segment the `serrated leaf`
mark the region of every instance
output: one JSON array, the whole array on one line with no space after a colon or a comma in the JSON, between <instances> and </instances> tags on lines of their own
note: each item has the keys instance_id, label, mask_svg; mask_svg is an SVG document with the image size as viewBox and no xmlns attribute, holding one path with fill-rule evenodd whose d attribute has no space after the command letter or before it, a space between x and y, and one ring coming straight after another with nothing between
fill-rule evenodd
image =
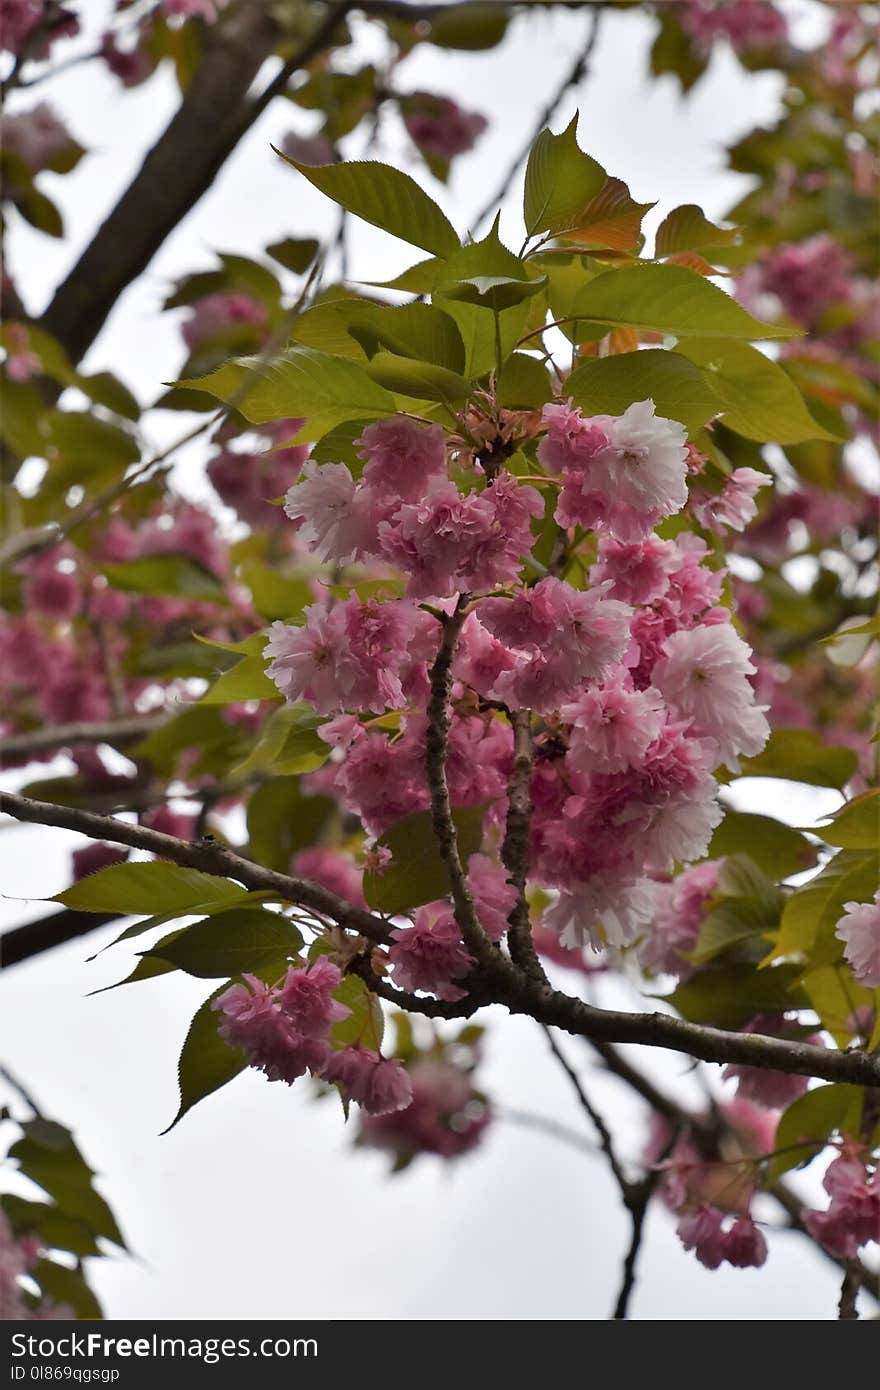
<instances>
[{"instance_id":1,"label":"serrated leaf","mask_svg":"<svg viewBox=\"0 0 880 1390\"><path fill-rule=\"evenodd\" d=\"M751 440L792 445L811 440L839 441L839 437L824 428L811 414L800 392L783 368L748 344L689 341L680 345L680 351L700 366L718 399L720 412L725 426Z\"/></svg>"},{"instance_id":2,"label":"serrated leaf","mask_svg":"<svg viewBox=\"0 0 880 1390\"><path fill-rule=\"evenodd\" d=\"M739 1028L756 1014L764 1012L780 1012L809 1006L805 995L797 984L799 972L795 966L778 966L770 970L760 970L751 965L738 964L702 970L681 984L666 998L689 1021L729 1029Z\"/></svg>"},{"instance_id":3,"label":"serrated leaf","mask_svg":"<svg viewBox=\"0 0 880 1390\"><path fill-rule=\"evenodd\" d=\"M255 700L281 700L281 694L265 672L268 663L262 655L247 655L227 671L223 672L216 682L200 697L199 704L224 704Z\"/></svg>"},{"instance_id":4,"label":"serrated leaf","mask_svg":"<svg viewBox=\"0 0 880 1390\"><path fill-rule=\"evenodd\" d=\"M578 294L570 311L573 317L596 323L650 330L681 337L740 339L768 339L798 336L797 331L757 321L732 298L698 273L683 267L664 264L638 263L605 272L591 280Z\"/></svg>"},{"instance_id":5,"label":"serrated leaf","mask_svg":"<svg viewBox=\"0 0 880 1390\"><path fill-rule=\"evenodd\" d=\"M601 189L582 211L577 227L563 234L563 239L585 249L608 250L630 252L638 250L643 240L641 226L644 215L656 204L650 203L642 204L633 200L627 186L622 180L609 177Z\"/></svg>"},{"instance_id":6,"label":"serrated leaf","mask_svg":"<svg viewBox=\"0 0 880 1390\"><path fill-rule=\"evenodd\" d=\"M373 161L356 161L318 166L304 165L281 154L283 158L324 194L353 214L404 241L442 257L456 250L460 243L454 228L440 208L409 175L388 165Z\"/></svg>"},{"instance_id":7,"label":"serrated leaf","mask_svg":"<svg viewBox=\"0 0 880 1390\"><path fill-rule=\"evenodd\" d=\"M825 745L819 735L810 730L791 728L773 729L763 752L754 757L742 759L740 775L784 779L822 787L841 788L851 779L857 767L857 755L849 748Z\"/></svg>"},{"instance_id":8,"label":"serrated leaf","mask_svg":"<svg viewBox=\"0 0 880 1390\"><path fill-rule=\"evenodd\" d=\"M858 1135L860 1125L864 1093L859 1087L842 1084L820 1085L807 1092L792 1103L779 1118L774 1143L775 1155L769 1165L768 1180L775 1183L786 1171L810 1162L825 1146L835 1131L851 1135Z\"/></svg>"},{"instance_id":9,"label":"serrated leaf","mask_svg":"<svg viewBox=\"0 0 880 1390\"><path fill-rule=\"evenodd\" d=\"M182 1047L178 1067L180 1098L179 1108L171 1123L163 1133L169 1133L194 1105L235 1078L248 1065L241 1050L229 1046L218 1034L218 1013L210 1008L214 1000L228 988L228 982L224 982L198 1009L192 1020Z\"/></svg>"},{"instance_id":10,"label":"serrated leaf","mask_svg":"<svg viewBox=\"0 0 880 1390\"><path fill-rule=\"evenodd\" d=\"M816 828L816 832L827 844L837 847L855 849L875 849L880 843L880 789L872 788L849 801L834 815L829 825Z\"/></svg>"},{"instance_id":11,"label":"serrated leaf","mask_svg":"<svg viewBox=\"0 0 880 1390\"><path fill-rule=\"evenodd\" d=\"M724 818L715 831L707 853L709 858L744 853L750 855L762 870L780 880L812 866L816 860L816 849L800 832L772 817L726 809Z\"/></svg>"},{"instance_id":12,"label":"serrated leaf","mask_svg":"<svg viewBox=\"0 0 880 1390\"><path fill-rule=\"evenodd\" d=\"M302 935L290 920L278 913L253 907L234 910L195 923L161 942L144 955L156 956L191 975L201 978L223 978L261 970L277 965L279 974L283 973L285 961L296 954L303 944Z\"/></svg>"},{"instance_id":13,"label":"serrated leaf","mask_svg":"<svg viewBox=\"0 0 880 1390\"><path fill-rule=\"evenodd\" d=\"M398 357L388 352L378 352L371 359L368 370L372 378L392 391L415 399L456 403L465 400L470 393L470 384L459 374L431 362L417 361L408 357Z\"/></svg>"},{"instance_id":14,"label":"serrated leaf","mask_svg":"<svg viewBox=\"0 0 880 1390\"><path fill-rule=\"evenodd\" d=\"M225 593L223 587L214 574L191 557L181 553L164 553L115 564L103 564L101 571L114 589L153 596L187 597L192 599L225 602Z\"/></svg>"},{"instance_id":15,"label":"serrated leaf","mask_svg":"<svg viewBox=\"0 0 880 1390\"><path fill-rule=\"evenodd\" d=\"M304 417L305 423L297 437L300 442L318 439L336 426L352 419L378 419L393 415L396 408L393 395L375 382L357 362L338 359L312 347L291 347L285 354L267 362L258 357L239 359L227 364L205 377L182 381L179 385L206 392L227 404L233 400L237 409L252 423L262 424L286 417Z\"/></svg>"},{"instance_id":16,"label":"serrated leaf","mask_svg":"<svg viewBox=\"0 0 880 1390\"><path fill-rule=\"evenodd\" d=\"M398 913L447 896L451 890L446 868L439 855L430 812L419 812L399 820L379 837L377 846L391 850L392 860L380 873L367 872L364 876L364 896L369 906L390 914ZM480 848L486 805L452 811L457 832L460 856L463 863Z\"/></svg>"},{"instance_id":17,"label":"serrated leaf","mask_svg":"<svg viewBox=\"0 0 880 1390\"><path fill-rule=\"evenodd\" d=\"M844 904L849 901L868 902L874 895L880 875L880 851L842 850L832 858L819 873L789 896L783 912L779 934L768 961L790 954L805 954L812 968L831 963L842 955L843 944L834 937L834 928L844 913ZM825 945L823 953L828 959L821 959L813 946Z\"/></svg>"},{"instance_id":18,"label":"serrated leaf","mask_svg":"<svg viewBox=\"0 0 880 1390\"><path fill-rule=\"evenodd\" d=\"M89 875L50 899L75 910L95 912L115 912L121 915L168 913L184 915L206 903L230 902L244 894L245 890L229 880L161 860L112 865Z\"/></svg>"},{"instance_id":19,"label":"serrated leaf","mask_svg":"<svg viewBox=\"0 0 880 1390\"><path fill-rule=\"evenodd\" d=\"M586 414L622 415L630 404L647 399L654 401L657 416L679 420L693 434L717 412L718 402L700 370L686 358L677 353L655 348L582 362L566 380L565 391Z\"/></svg>"},{"instance_id":20,"label":"serrated leaf","mask_svg":"<svg viewBox=\"0 0 880 1390\"><path fill-rule=\"evenodd\" d=\"M512 409L538 409L553 397L553 384L547 369L539 359L522 353L513 353L504 364L496 388L496 398L499 405Z\"/></svg>"},{"instance_id":21,"label":"serrated leaf","mask_svg":"<svg viewBox=\"0 0 880 1390\"><path fill-rule=\"evenodd\" d=\"M722 228L708 220L696 204L686 204L673 209L664 219L656 232L655 255L660 258L687 251L701 251L709 248L726 247L737 244L742 239L738 228Z\"/></svg>"},{"instance_id":22,"label":"serrated leaf","mask_svg":"<svg viewBox=\"0 0 880 1390\"><path fill-rule=\"evenodd\" d=\"M579 148L576 136L577 116L558 136L547 129L539 134L531 149L526 167L523 212L527 232L530 237L539 232L561 233L579 225L583 212L606 182L606 172L599 164Z\"/></svg>"},{"instance_id":23,"label":"serrated leaf","mask_svg":"<svg viewBox=\"0 0 880 1390\"><path fill-rule=\"evenodd\" d=\"M22 1173L50 1196L64 1214L86 1224L96 1236L102 1236L124 1249L125 1243L110 1207L92 1185L93 1172L81 1154L70 1132L63 1125L39 1118L22 1123L22 1136L9 1148L9 1157L17 1163Z\"/></svg>"}]
</instances>

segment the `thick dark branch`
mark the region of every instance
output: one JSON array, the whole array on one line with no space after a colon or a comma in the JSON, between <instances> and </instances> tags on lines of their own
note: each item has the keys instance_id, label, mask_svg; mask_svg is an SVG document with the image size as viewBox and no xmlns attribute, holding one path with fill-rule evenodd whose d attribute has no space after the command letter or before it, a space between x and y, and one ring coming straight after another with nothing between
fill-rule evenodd
<instances>
[{"instance_id":1,"label":"thick dark branch","mask_svg":"<svg viewBox=\"0 0 880 1390\"><path fill-rule=\"evenodd\" d=\"M262 65L277 44L282 34L267 5L252 3L235 6L205 34L205 52L179 108L117 204L56 293L39 324L61 342L74 362L80 360L99 332L120 294L146 267L168 237L209 188L223 164L272 99L282 91L292 75L330 45L348 4L330 4L303 47L287 61L258 97L248 101L247 94Z\"/></svg>"},{"instance_id":2,"label":"thick dark branch","mask_svg":"<svg viewBox=\"0 0 880 1390\"><path fill-rule=\"evenodd\" d=\"M624 1042L667 1048L711 1063L740 1063L797 1075L880 1088L880 1059L858 1050L844 1052L756 1034L735 1033L703 1026L670 1015L627 1013L601 1009L525 979L524 976L493 947L475 918L453 832L447 791L444 814L438 815L453 880L453 896L471 939L465 938L470 950L484 942L489 952L487 969L480 961L485 992L480 1001L504 1004L512 1012L527 1015L547 1025L602 1043ZM19 820L85 833L92 838L124 844L217 876L231 877L254 890L269 890L281 899L300 904L379 944L388 944L392 937L384 920L355 907L318 885L255 864L217 843L201 841L194 844L127 822L70 807L42 803L12 793L0 793L0 810ZM427 1012L432 1002L413 995L413 1009ZM438 794L439 810L444 811L443 797ZM441 750L445 749L445 734L441 734ZM446 792L444 775L438 786Z\"/></svg>"},{"instance_id":3,"label":"thick dark branch","mask_svg":"<svg viewBox=\"0 0 880 1390\"><path fill-rule=\"evenodd\" d=\"M37 801L0 791L0 810L21 821L72 830L94 838L122 844L149 852L178 864L221 877L235 879L248 889L273 892L281 900L300 905L334 921L339 926L359 933L374 943L385 944L391 939L385 921L349 903L317 884L272 870L246 859L215 841L188 842L142 826L82 810Z\"/></svg>"},{"instance_id":4,"label":"thick dark branch","mask_svg":"<svg viewBox=\"0 0 880 1390\"><path fill-rule=\"evenodd\" d=\"M506 963L484 932L478 920L460 855L446 777L447 742L450 724L449 699L452 682L452 663L459 635L465 620L469 595L460 595L454 614L444 617L440 645L430 673L431 694L427 711L426 752L426 775L431 797L432 823L438 851L448 871L456 918L464 941L479 968L490 977L505 972Z\"/></svg>"},{"instance_id":5,"label":"thick dark branch","mask_svg":"<svg viewBox=\"0 0 880 1390\"><path fill-rule=\"evenodd\" d=\"M68 747L78 744L94 744L105 743L113 745L144 737L164 721L168 716L152 714L127 716L116 719L92 723L82 722L65 725L46 726L22 733L0 738L0 757L40 752L51 749Z\"/></svg>"},{"instance_id":6,"label":"thick dark branch","mask_svg":"<svg viewBox=\"0 0 880 1390\"><path fill-rule=\"evenodd\" d=\"M4 932L0 937L0 968L8 968L90 932L107 923L119 919L119 913L91 913L65 909Z\"/></svg>"},{"instance_id":7,"label":"thick dark branch","mask_svg":"<svg viewBox=\"0 0 880 1390\"><path fill-rule=\"evenodd\" d=\"M711 1063L741 1063L765 1069L870 1087L880 1087L880 1059L859 1050L845 1052L756 1034L737 1033L701 1025L664 1013L627 1013L594 1007L561 992L528 984L518 989L505 990L506 981L499 981L498 997L513 1013L521 1013L575 1035L607 1043L633 1043L668 1049Z\"/></svg>"},{"instance_id":8,"label":"thick dark branch","mask_svg":"<svg viewBox=\"0 0 880 1390\"><path fill-rule=\"evenodd\" d=\"M516 903L509 917L508 944L512 960L536 982L546 983L546 976L533 945L526 894L530 826L532 809L530 789L533 755L531 728L531 714L529 710L515 710L510 715L514 738L514 763L508 791L508 809L505 834L501 856L517 895Z\"/></svg>"}]
</instances>

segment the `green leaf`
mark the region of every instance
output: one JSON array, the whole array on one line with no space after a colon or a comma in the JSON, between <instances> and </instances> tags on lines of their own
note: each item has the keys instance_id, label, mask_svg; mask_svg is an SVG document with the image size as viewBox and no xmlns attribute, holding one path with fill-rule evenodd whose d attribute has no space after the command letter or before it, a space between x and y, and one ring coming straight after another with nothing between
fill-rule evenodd
<instances>
[{"instance_id":1,"label":"green leaf","mask_svg":"<svg viewBox=\"0 0 880 1390\"><path fill-rule=\"evenodd\" d=\"M574 317L596 323L650 330L682 337L752 339L786 338L799 335L799 331L762 323L755 319L733 299L697 272L676 265L639 263L605 272L592 279L577 295L570 311Z\"/></svg>"},{"instance_id":2,"label":"green leaf","mask_svg":"<svg viewBox=\"0 0 880 1390\"><path fill-rule=\"evenodd\" d=\"M496 388L496 397L499 405L512 409L538 409L553 397L553 384L547 369L539 359L522 353L513 353L504 364Z\"/></svg>"},{"instance_id":3,"label":"green leaf","mask_svg":"<svg viewBox=\"0 0 880 1390\"><path fill-rule=\"evenodd\" d=\"M120 563L102 565L101 570L114 589L148 595L182 597L219 602L225 602L224 589L214 574L188 555L180 553L164 553Z\"/></svg>"},{"instance_id":4,"label":"green leaf","mask_svg":"<svg viewBox=\"0 0 880 1390\"><path fill-rule=\"evenodd\" d=\"M700 370L680 354L659 349L647 350L588 360L579 365L566 380L565 391L585 413L620 415L633 403L649 399L654 401L657 416L679 420L692 435L717 412L718 402Z\"/></svg>"},{"instance_id":5,"label":"green leaf","mask_svg":"<svg viewBox=\"0 0 880 1390\"><path fill-rule=\"evenodd\" d=\"M125 1243L110 1207L92 1185L93 1172L81 1154L70 1132L62 1125L40 1118L22 1123L22 1137L9 1148L9 1157L17 1163L22 1173L50 1196L65 1215L83 1223L97 1236L102 1236L125 1249Z\"/></svg>"},{"instance_id":6,"label":"green leaf","mask_svg":"<svg viewBox=\"0 0 880 1390\"><path fill-rule=\"evenodd\" d=\"M841 788L851 779L857 767L857 755L849 748L826 745L817 734L810 730L791 728L773 729L763 751L756 756L742 759L740 776L778 778L824 787Z\"/></svg>"},{"instance_id":7,"label":"green leaf","mask_svg":"<svg viewBox=\"0 0 880 1390\"><path fill-rule=\"evenodd\" d=\"M828 431L812 417L799 390L782 367L748 344L689 341L681 345L680 351L703 369L708 383L717 395L720 413L726 426L749 439L791 445L813 440L837 441L839 437Z\"/></svg>"},{"instance_id":8,"label":"green leaf","mask_svg":"<svg viewBox=\"0 0 880 1390\"><path fill-rule=\"evenodd\" d=\"M816 849L800 832L772 817L726 809L724 819L715 831L708 852L708 857L715 858L735 854L747 853L764 872L780 880L812 866L816 860Z\"/></svg>"},{"instance_id":9,"label":"green leaf","mask_svg":"<svg viewBox=\"0 0 880 1390\"><path fill-rule=\"evenodd\" d=\"M267 660L261 655L246 655L227 671L223 672L216 682L200 698L199 704L225 704L253 700L281 700L280 692L266 674ZM262 637L264 645L266 639Z\"/></svg>"},{"instance_id":10,"label":"green leaf","mask_svg":"<svg viewBox=\"0 0 880 1390\"><path fill-rule=\"evenodd\" d=\"M530 152L526 169L523 208L526 231L530 237L541 231L560 233L577 226L586 207L606 182L606 170L578 147L576 135L577 116L564 131L556 136L547 128L538 136Z\"/></svg>"},{"instance_id":11,"label":"green leaf","mask_svg":"<svg viewBox=\"0 0 880 1390\"><path fill-rule=\"evenodd\" d=\"M789 1169L807 1164L820 1153L835 1131L856 1136L859 1132L864 1094L859 1087L843 1084L820 1085L802 1095L789 1106L779 1119L774 1142L775 1155L768 1168L769 1182L775 1182Z\"/></svg>"},{"instance_id":12,"label":"green leaf","mask_svg":"<svg viewBox=\"0 0 880 1390\"><path fill-rule=\"evenodd\" d=\"M817 828L816 832L828 845L852 849L874 849L880 842L880 789L872 788L849 801L833 816L830 825Z\"/></svg>"},{"instance_id":13,"label":"green leaf","mask_svg":"<svg viewBox=\"0 0 880 1390\"><path fill-rule=\"evenodd\" d=\"M331 1032L331 1040L339 1046L351 1046L360 1045L375 1051L380 1049L384 1031L384 1015L378 1000L367 988L363 981L356 975L347 975L334 993L334 999L351 1010L349 1016L333 1025Z\"/></svg>"},{"instance_id":14,"label":"green leaf","mask_svg":"<svg viewBox=\"0 0 880 1390\"><path fill-rule=\"evenodd\" d=\"M280 872L288 872L292 855L298 850L316 844L324 827L336 811L336 802L330 797L302 795L297 777L280 777L271 779L258 786L249 799L247 809L247 825L249 837L248 854L258 862Z\"/></svg>"},{"instance_id":15,"label":"green leaf","mask_svg":"<svg viewBox=\"0 0 880 1390\"><path fill-rule=\"evenodd\" d=\"M273 712L262 728L256 742L246 757L232 771L235 777L244 777L256 772L272 770L283 775L313 771L327 760L331 751L329 745L320 738L316 731L319 721L309 704L285 704Z\"/></svg>"},{"instance_id":16,"label":"green leaf","mask_svg":"<svg viewBox=\"0 0 880 1390\"><path fill-rule=\"evenodd\" d=\"M779 918L778 907L775 914L770 914L762 901L753 897L731 897L723 899L708 912L701 926L698 940L694 949L688 953L688 959L698 965L704 965L725 952L755 937L762 937L777 926Z\"/></svg>"},{"instance_id":17,"label":"green leaf","mask_svg":"<svg viewBox=\"0 0 880 1390\"><path fill-rule=\"evenodd\" d=\"M660 258L687 251L702 251L708 248L725 247L737 244L742 239L738 228L725 229L717 226L707 219L700 208L694 204L686 204L673 209L664 219L656 232L655 255Z\"/></svg>"},{"instance_id":18,"label":"green leaf","mask_svg":"<svg viewBox=\"0 0 880 1390\"><path fill-rule=\"evenodd\" d=\"M416 361L407 357L398 357L386 352L378 352L372 358L368 369L371 377L385 387L393 391L415 399L456 403L465 400L470 393L470 384L461 375L431 362Z\"/></svg>"},{"instance_id":19,"label":"green leaf","mask_svg":"<svg viewBox=\"0 0 880 1390\"><path fill-rule=\"evenodd\" d=\"M237 359L205 377L178 383L205 392L227 403L234 402L237 409L252 423L265 423L286 417L305 417L306 423L297 438L302 441L318 439L336 426L352 419L378 419L393 415L396 408L393 396L372 379L358 363L339 359L310 347L292 347L282 356L267 362L258 357Z\"/></svg>"},{"instance_id":20,"label":"green leaf","mask_svg":"<svg viewBox=\"0 0 880 1390\"><path fill-rule=\"evenodd\" d=\"M94 912L115 912L121 915L158 914L186 915L203 908L205 904L230 902L244 894L245 890L230 880L162 861L114 864L89 875L50 899L75 910Z\"/></svg>"},{"instance_id":21,"label":"green leaf","mask_svg":"<svg viewBox=\"0 0 880 1390\"><path fill-rule=\"evenodd\" d=\"M505 35L510 16L492 0L484 0L483 4L468 0L468 3L447 5L434 15L430 23L430 42L438 47L466 51L483 51L495 47Z\"/></svg>"},{"instance_id":22,"label":"green leaf","mask_svg":"<svg viewBox=\"0 0 880 1390\"><path fill-rule=\"evenodd\" d=\"M783 913L778 937L766 963L781 956L797 953L806 955L812 968L828 964L842 956L843 944L834 937L834 928L844 913L844 904L849 901L867 902L874 896L880 874L880 851L842 850L830 860L818 874L788 897ZM820 956L813 946L824 948Z\"/></svg>"},{"instance_id":23,"label":"green leaf","mask_svg":"<svg viewBox=\"0 0 880 1390\"><path fill-rule=\"evenodd\" d=\"M458 373L464 367L465 355L461 335L453 318L437 306L415 302L398 306L373 304L356 300L338 306L339 315L346 321L349 333L358 340L371 357L379 345L400 356L434 364Z\"/></svg>"},{"instance_id":24,"label":"green leaf","mask_svg":"<svg viewBox=\"0 0 880 1390\"><path fill-rule=\"evenodd\" d=\"M30 1272L45 1298L60 1306L71 1308L79 1320L100 1320L103 1316L101 1306L87 1283L83 1272L78 1268L71 1268L48 1259L40 1259Z\"/></svg>"},{"instance_id":25,"label":"green leaf","mask_svg":"<svg viewBox=\"0 0 880 1390\"><path fill-rule=\"evenodd\" d=\"M446 298L489 309L495 314L521 303L543 290L547 283L546 275L533 280L501 275L475 275L449 283L443 279L442 293ZM438 294L442 288L438 284Z\"/></svg>"},{"instance_id":26,"label":"green leaf","mask_svg":"<svg viewBox=\"0 0 880 1390\"><path fill-rule=\"evenodd\" d=\"M446 868L440 857L429 812L419 812L399 820L379 837L377 846L391 850L392 860L380 873L367 872L364 876L364 895L369 906L391 914L398 913L447 896L451 890ZM481 843L485 805L452 811L457 834L461 860L465 865L470 855L478 851Z\"/></svg>"},{"instance_id":27,"label":"green leaf","mask_svg":"<svg viewBox=\"0 0 880 1390\"><path fill-rule=\"evenodd\" d=\"M46 1248L68 1251L78 1256L101 1255L101 1250L94 1233L86 1223L63 1212L55 1205L43 1202L28 1200L13 1194L3 1194L0 1198L0 1204L16 1236L37 1234Z\"/></svg>"},{"instance_id":28,"label":"green leaf","mask_svg":"<svg viewBox=\"0 0 880 1390\"><path fill-rule=\"evenodd\" d=\"M287 575L257 560L245 562L241 567L241 577L250 590L254 605L260 616L270 621L278 619L290 621L300 617L304 607L312 603L314 599L308 578Z\"/></svg>"},{"instance_id":29,"label":"green leaf","mask_svg":"<svg viewBox=\"0 0 880 1390\"><path fill-rule=\"evenodd\" d=\"M353 214L410 244L442 257L456 250L460 243L454 228L440 208L410 176L388 165L372 161L355 161L319 166L304 165L281 154L283 158L324 194Z\"/></svg>"},{"instance_id":30,"label":"green leaf","mask_svg":"<svg viewBox=\"0 0 880 1390\"><path fill-rule=\"evenodd\" d=\"M810 1006L806 997L795 985L799 974L797 967L782 965L769 970L759 970L750 965L731 965L703 970L679 985L667 998L682 1015L691 1022L732 1029L739 1028L756 1014L763 1012L780 1012Z\"/></svg>"},{"instance_id":31,"label":"green leaf","mask_svg":"<svg viewBox=\"0 0 880 1390\"><path fill-rule=\"evenodd\" d=\"M266 247L267 254L283 266L297 274L303 274L314 260L319 248L319 242L313 238L298 239L292 238L285 238Z\"/></svg>"},{"instance_id":32,"label":"green leaf","mask_svg":"<svg viewBox=\"0 0 880 1390\"><path fill-rule=\"evenodd\" d=\"M603 186L582 211L577 227L563 234L565 241L572 242L582 249L611 250L623 252L636 251L642 246L644 239L641 228L644 215L656 204L652 203L640 204L633 199L627 185L620 179L609 177Z\"/></svg>"},{"instance_id":33,"label":"green leaf","mask_svg":"<svg viewBox=\"0 0 880 1390\"><path fill-rule=\"evenodd\" d=\"M224 978L277 966L279 974L283 973L285 961L296 954L303 944L302 935L289 919L280 914L256 908L242 908L204 919L186 928L143 954L158 957L191 975L201 978Z\"/></svg>"},{"instance_id":34,"label":"green leaf","mask_svg":"<svg viewBox=\"0 0 880 1390\"><path fill-rule=\"evenodd\" d=\"M225 982L210 995L194 1015L182 1047L178 1067L180 1102L178 1110L171 1123L163 1133L168 1133L194 1105L235 1078L247 1065L244 1055L238 1048L230 1047L218 1034L218 1013L211 1008L213 1001L229 987Z\"/></svg>"}]
</instances>

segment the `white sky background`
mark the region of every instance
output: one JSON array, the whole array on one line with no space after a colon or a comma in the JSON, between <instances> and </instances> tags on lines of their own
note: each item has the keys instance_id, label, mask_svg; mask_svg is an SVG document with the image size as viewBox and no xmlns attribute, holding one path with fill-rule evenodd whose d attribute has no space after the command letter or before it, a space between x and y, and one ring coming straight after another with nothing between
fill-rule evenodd
<instances>
[{"instance_id":1,"label":"white sky background","mask_svg":"<svg viewBox=\"0 0 880 1390\"><path fill-rule=\"evenodd\" d=\"M344 1127L336 1102L314 1103L304 1081L289 1091L249 1072L197 1107L171 1135L157 1137L176 1109L175 1060L190 1017L208 990L182 974L89 998L85 994L126 975L134 958L122 947L89 965L83 958L116 934L113 925L0 976L0 1053L51 1115L73 1126L138 1257L92 1263L93 1279L110 1318L605 1318L614 1300L629 1228L604 1162L499 1119L477 1153L451 1166L427 1157L389 1181L386 1155L350 1149L355 1126ZM646 56L655 25L642 14L606 15L591 75L559 108L556 130L580 107L580 142L643 201L659 199L648 228L679 202L698 201L709 216L720 216L749 185L723 169L723 146L775 113L783 81L775 74L746 75L724 51L685 102L671 79L649 79ZM111 367L148 400L175 374L183 356L176 316L157 312L174 277L210 265L212 249L252 253L283 236L333 233L336 211L268 148L289 130L310 131L309 115L278 100L245 140L213 186L118 305L86 365ZM60 244L18 225L11 240L10 266L28 306L39 312L176 107L177 92L167 70L129 94L97 63L16 98L16 109L50 98L91 152L74 175L50 187L65 213L68 235ZM436 90L486 113L492 124L475 152L457 162L450 189L442 190L422 167L413 171L464 229L535 124L536 116L583 41L587 16L557 13L520 19L501 49L473 56L420 48L397 72L400 88ZM652 1208L641 1258L633 1316L660 1319L812 1319L833 1317L839 1278L799 1237L781 1235L763 1271L706 1271L679 1247L666 1213ZM480 1080L499 1105L558 1117L586 1135L585 1121L535 1025L494 1010ZM69 883L69 854L81 837L6 823L0 841L5 895L47 897ZM360 222L349 225L351 274L386 279L420 256ZM633 1156L643 1143L642 1107L615 1083L596 1074L589 1085ZM828 796L812 789L773 808L794 823L806 824L830 807ZM657 1076L698 1102L685 1059L668 1054L650 1060ZM391 120L384 124L376 156L399 163L406 158L404 136ZM184 432L188 418L164 413L147 424L162 444ZM41 915L40 904L0 901L0 927ZM198 451L192 451L179 481L191 495L204 495ZM519 182L507 200L502 227L517 246ZM771 783L752 782L743 808L767 810ZM110 3L89 0L81 7L99 34ZM795 0L788 8L810 28L814 7ZM570 1059L586 1062L586 1048L568 1039ZM623 1002L619 983L602 1002Z\"/></svg>"}]
</instances>

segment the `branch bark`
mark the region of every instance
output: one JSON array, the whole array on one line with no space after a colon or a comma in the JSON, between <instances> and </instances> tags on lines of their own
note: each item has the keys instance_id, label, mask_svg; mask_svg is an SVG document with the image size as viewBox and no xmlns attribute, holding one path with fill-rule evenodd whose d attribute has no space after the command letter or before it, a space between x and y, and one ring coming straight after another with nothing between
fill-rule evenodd
<instances>
[{"instance_id":1,"label":"branch bark","mask_svg":"<svg viewBox=\"0 0 880 1390\"><path fill-rule=\"evenodd\" d=\"M98 722L82 722L65 725L46 726L18 734L14 734L0 739L0 757L25 755L55 748L63 748L78 744L94 744L105 743L113 745L144 737L152 730L164 723L167 715L128 715L117 719Z\"/></svg>"},{"instance_id":2,"label":"branch bark","mask_svg":"<svg viewBox=\"0 0 880 1390\"><path fill-rule=\"evenodd\" d=\"M387 944L391 939L386 923L381 919L347 902L320 885L258 865L212 840L189 842L142 826L86 811L33 800L12 793L0 792L0 810L21 821L52 826L79 832L93 838L123 844L152 853L177 864L220 877L235 879L248 889L270 891L282 900L300 905L332 920L339 926L357 933L378 944Z\"/></svg>"},{"instance_id":3,"label":"branch bark","mask_svg":"<svg viewBox=\"0 0 880 1390\"><path fill-rule=\"evenodd\" d=\"M755 1034L740 1034L698 1025L670 1015L630 1013L600 1009L548 987L532 983L490 943L478 923L463 874L443 776L437 784L438 810L453 882L453 898L474 944L485 942L489 951L488 969L481 968L485 992L468 1002L472 1009L491 1001L539 1022L600 1043L635 1043L672 1050L711 1063L735 1062L783 1072L870 1087L880 1087L880 1059L861 1051L844 1052ZM302 905L380 945L392 941L386 921L343 900L321 886L263 867L212 841L190 842L110 817L1 792L0 810L21 821L58 827L151 852L170 861L220 876L234 878L248 888L276 892L281 899ZM411 996L419 1012L429 1014L436 1002ZM445 750L444 723L436 732L441 753Z\"/></svg>"},{"instance_id":4,"label":"branch bark","mask_svg":"<svg viewBox=\"0 0 880 1390\"><path fill-rule=\"evenodd\" d=\"M526 889L531 812L532 808L530 791L533 756L531 729L531 711L515 709L510 716L514 737L514 765L508 791L508 810L505 835L501 856L517 895L517 901L509 917L508 944L512 960L535 982L546 983L546 976L534 947L531 934Z\"/></svg>"}]
</instances>

